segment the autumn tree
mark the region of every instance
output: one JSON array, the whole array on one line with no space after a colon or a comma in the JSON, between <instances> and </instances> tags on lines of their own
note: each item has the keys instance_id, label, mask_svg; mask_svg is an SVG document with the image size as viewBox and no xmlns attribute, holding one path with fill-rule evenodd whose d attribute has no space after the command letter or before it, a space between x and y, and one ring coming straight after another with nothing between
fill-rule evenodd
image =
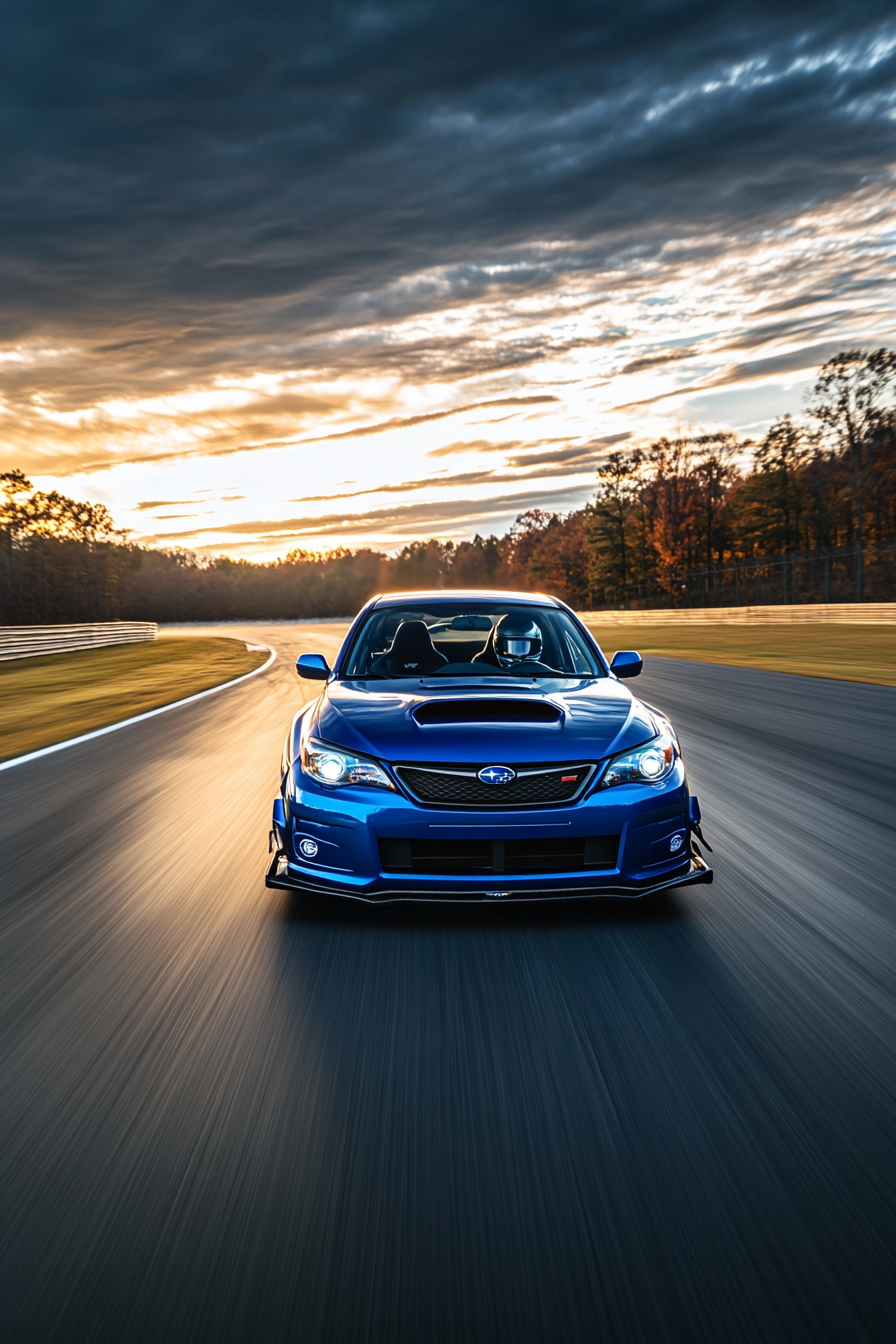
<instances>
[{"instance_id":1,"label":"autumn tree","mask_svg":"<svg viewBox=\"0 0 896 1344\"><path fill-rule=\"evenodd\" d=\"M457 588L495 587L501 582L499 577L502 561L499 539L494 534L485 539L477 533L471 541L462 541L455 546L448 577L449 586Z\"/></svg>"},{"instance_id":2,"label":"autumn tree","mask_svg":"<svg viewBox=\"0 0 896 1344\"><path fill-rule=\"evenodd\" d=\"M655 574L660 586L669 593L674 605L679 605L681 584L680 572L697 562L697 505L695 483L691 470L690 441L684 437L670 439L663 437L651 445L647 457L650 479L645 488L651 521L650 528L651 542L656 556Z\"/></svg>"},{"instance_id":3,"label":"autumn tree","mask_svg":"<svg viewBox=\"0 0 896 1344\"><path fill-rule=\"evenodd\" d=\"M692 469L697 485L698 531L702 531L703 554L707 568L724 558L726 534L726 508L729 492L738 475L732 461L740 446L734 434L724 432L696 436L689 441L692 454Z\"/></svg>"},{"instance_id":4,"label":"autumn tree","mask_svg":"<svg viewBox=\"0 0 896 1344\"><path fill-rule=\"evenodd\" d=\"M553 513L536 529L530 529L527 535L525 570L517 569L519 585L552 594L573 605L586 606L591 605L589 540L589 519L585 509L564 514ZM521 565L522 556L518 549L516 562Z\"/></svg>"},{"instance_id":5,"label":"autumn tree","mask_svg":"<svg viewBox=\"0 0 896 1344\"><path fill-rule=\"evenodd\" d=\"M755 451L752 470L739 487L733 500L734 522L740 549L744 555L781 553L798 550L806 540L806 514L810 503L804 471L814 448L813 436L792 421L790 414L777 418Z\"/></svg>"},{"instance_id":6,"label":"autumn tree","mask_svg":"<svg viewBox=\"0 0 896 1344\"><path fill-rule=\"evenodd\" d=\"M501 570L504 580L510 587L525 587L529 581L530 567L543 537L555 515L548 510L533 508L519 515L500 542Z\"/></svg>"},{"instance_id":7,"label":"autumn tree","mask_svg":"<svg viewBox=\"0 0 896 1344\"><path fill-rule=\"evenodd\" d=\"M38 491L24 474L17 469L0 476L0 620L21 622L107 619L118 614L119 584L123 571L140 562L133 548L122 545L127 535L116 527L106 506L74 500L56 491Z\"/></svg>"},{"instance_id":8,"label":"autumn tree","mask_svg":"<svg viewBox=\"0 0 896 1344\"><path fill-rule=\"evenodd\" d=\"M872 352L855 350L840 353L823 366L808 402L809 412L819 425L822 433L835 448L847 467L853 510L856 546L856 599L862 602L864 593L864 552L866 517L866 492L876 447L892 430L893 399L896 388L896 352L879 349Z\"/></svg>"},{"instance_id":9,"label":"autumn tree","mask_svg":"<svg viewBox=\"0 0 896 1344\"><path fill-rule=\"evenodd\" d=\"M628 607L630 574L628 535L631 517L637 493L638 475L643 459L638 450L627 454L618 450L609 454L597 470L598 484L596 496L590 507L588 532L593 554L592 584L605 594L617 593L623 606Z\"/></svg>"},{"instance_id":10,"label":"autumn tree","mask_svg":"<svg viewBox=\"0 0 896 1344\"><path fill-rule=\"evenodd\" d=\"M0 524L15 539L31 536L87 542L123 538L126 534L115 527L111 512L103 505L74 500L56 491L46 493L36 490L20 470L0 474L3 496L0 506Z\"/></svg>"},{"instance_id":11,"label":"autumn tree","mask_svg":"<svg viewBox=\"0 0 896 1344\"><path fill-rule=\"evenodd\" d=\"M444 588L450 567L454 547L451 541L443 543L431 537L428 541L416 540L403 547L389 567L391 585L402 589L431 588Z\"/></svg>"}]
</instances>

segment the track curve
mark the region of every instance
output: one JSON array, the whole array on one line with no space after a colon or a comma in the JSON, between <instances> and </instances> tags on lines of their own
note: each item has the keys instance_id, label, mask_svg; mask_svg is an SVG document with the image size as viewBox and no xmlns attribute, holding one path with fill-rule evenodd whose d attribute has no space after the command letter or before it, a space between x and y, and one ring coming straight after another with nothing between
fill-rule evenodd
<instances>
[{"instance_id":1,"label":"track curve","mask_svg":"<svg viewBox=\"0 0 896 1344\"><path fill-rule=\"evenodd\" d=\"M896 690L651 658L638 688L675 719L714 851L715 886L678 892L650 911L612 903L528 909L364 909L291 902L263 888L267 830L283 732L304 693L291 664L302 647L335 653L338 626L251 626L246 633L278 648L279 661L249 684L0 775L3 1056L3 1297L9 1344L25 1341L333 1341L508 1341L826 1342L890 1340L894 1313L894 848L892 800Z\"/></svg>"}]
</instances>

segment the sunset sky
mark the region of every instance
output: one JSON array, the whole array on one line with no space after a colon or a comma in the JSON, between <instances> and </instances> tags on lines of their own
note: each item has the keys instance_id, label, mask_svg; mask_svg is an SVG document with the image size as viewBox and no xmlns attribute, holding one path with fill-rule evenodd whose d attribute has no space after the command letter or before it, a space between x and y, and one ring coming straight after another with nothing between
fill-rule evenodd
<instances>
[{"instance_id":1,"label":"sunset sky","mask_svg":"<svg viewBox=\"0 0 896 1344\"><path fill-rule=\"evenodd\" d=\"M892 2L662 3L505 3L421 0L411 3L66 3L44 0L7 19L0 59L0 200L0 470L20 467L40 486L106 504L139 541L257 559L338 544L394 547L413 538L503 531L524 508L569 509L590 498L600 456L692 425L758 436L778 413L799 412L818 365L842 348L896 346L896 22Z\"/></svg>"}]
</instances>

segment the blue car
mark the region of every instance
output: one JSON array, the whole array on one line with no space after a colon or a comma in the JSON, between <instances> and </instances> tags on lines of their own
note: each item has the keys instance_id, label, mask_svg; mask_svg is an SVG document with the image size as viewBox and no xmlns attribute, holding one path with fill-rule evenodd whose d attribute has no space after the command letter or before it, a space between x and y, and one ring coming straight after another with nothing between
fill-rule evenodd
<instances>
[{"instance_id":1,"label":"blue car","mask_svg":"<svg viewBox=\"0 0 896 1344\"><path fill-rule=\"evenodd\" d=\"M639 654L620 651L609 665L588 630L564 604L547 596L477 590L408 592L372 598L352 623L332 671L321 654L303 653L296 664L299 676L324 682L319 696L294 717L283 752L281 791L274 804L268 886L376 902L530 900L610 896L643 898L664 889L713 880L694 838L701 837L698 800L691 795L676 733L662 713L634 697L624 682L643 668Z\"/></svg>"}]
</instances>

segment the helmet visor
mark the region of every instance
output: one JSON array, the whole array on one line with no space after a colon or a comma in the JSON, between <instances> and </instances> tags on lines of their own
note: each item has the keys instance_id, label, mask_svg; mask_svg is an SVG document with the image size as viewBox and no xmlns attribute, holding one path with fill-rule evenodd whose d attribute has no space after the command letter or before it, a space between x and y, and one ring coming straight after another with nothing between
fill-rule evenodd
<instances>
[{"instance_id":1,"label":"helmet visor","mask_svg":"<svg viewBox=\"0 0 896 1344\"><path fill-rule=\"evenodd\" d=\"M499 637L498 646L499 651L506 656L517 658L525 658L531 652L534 641L527 638Z\"/></svg>"}]
</instances>

